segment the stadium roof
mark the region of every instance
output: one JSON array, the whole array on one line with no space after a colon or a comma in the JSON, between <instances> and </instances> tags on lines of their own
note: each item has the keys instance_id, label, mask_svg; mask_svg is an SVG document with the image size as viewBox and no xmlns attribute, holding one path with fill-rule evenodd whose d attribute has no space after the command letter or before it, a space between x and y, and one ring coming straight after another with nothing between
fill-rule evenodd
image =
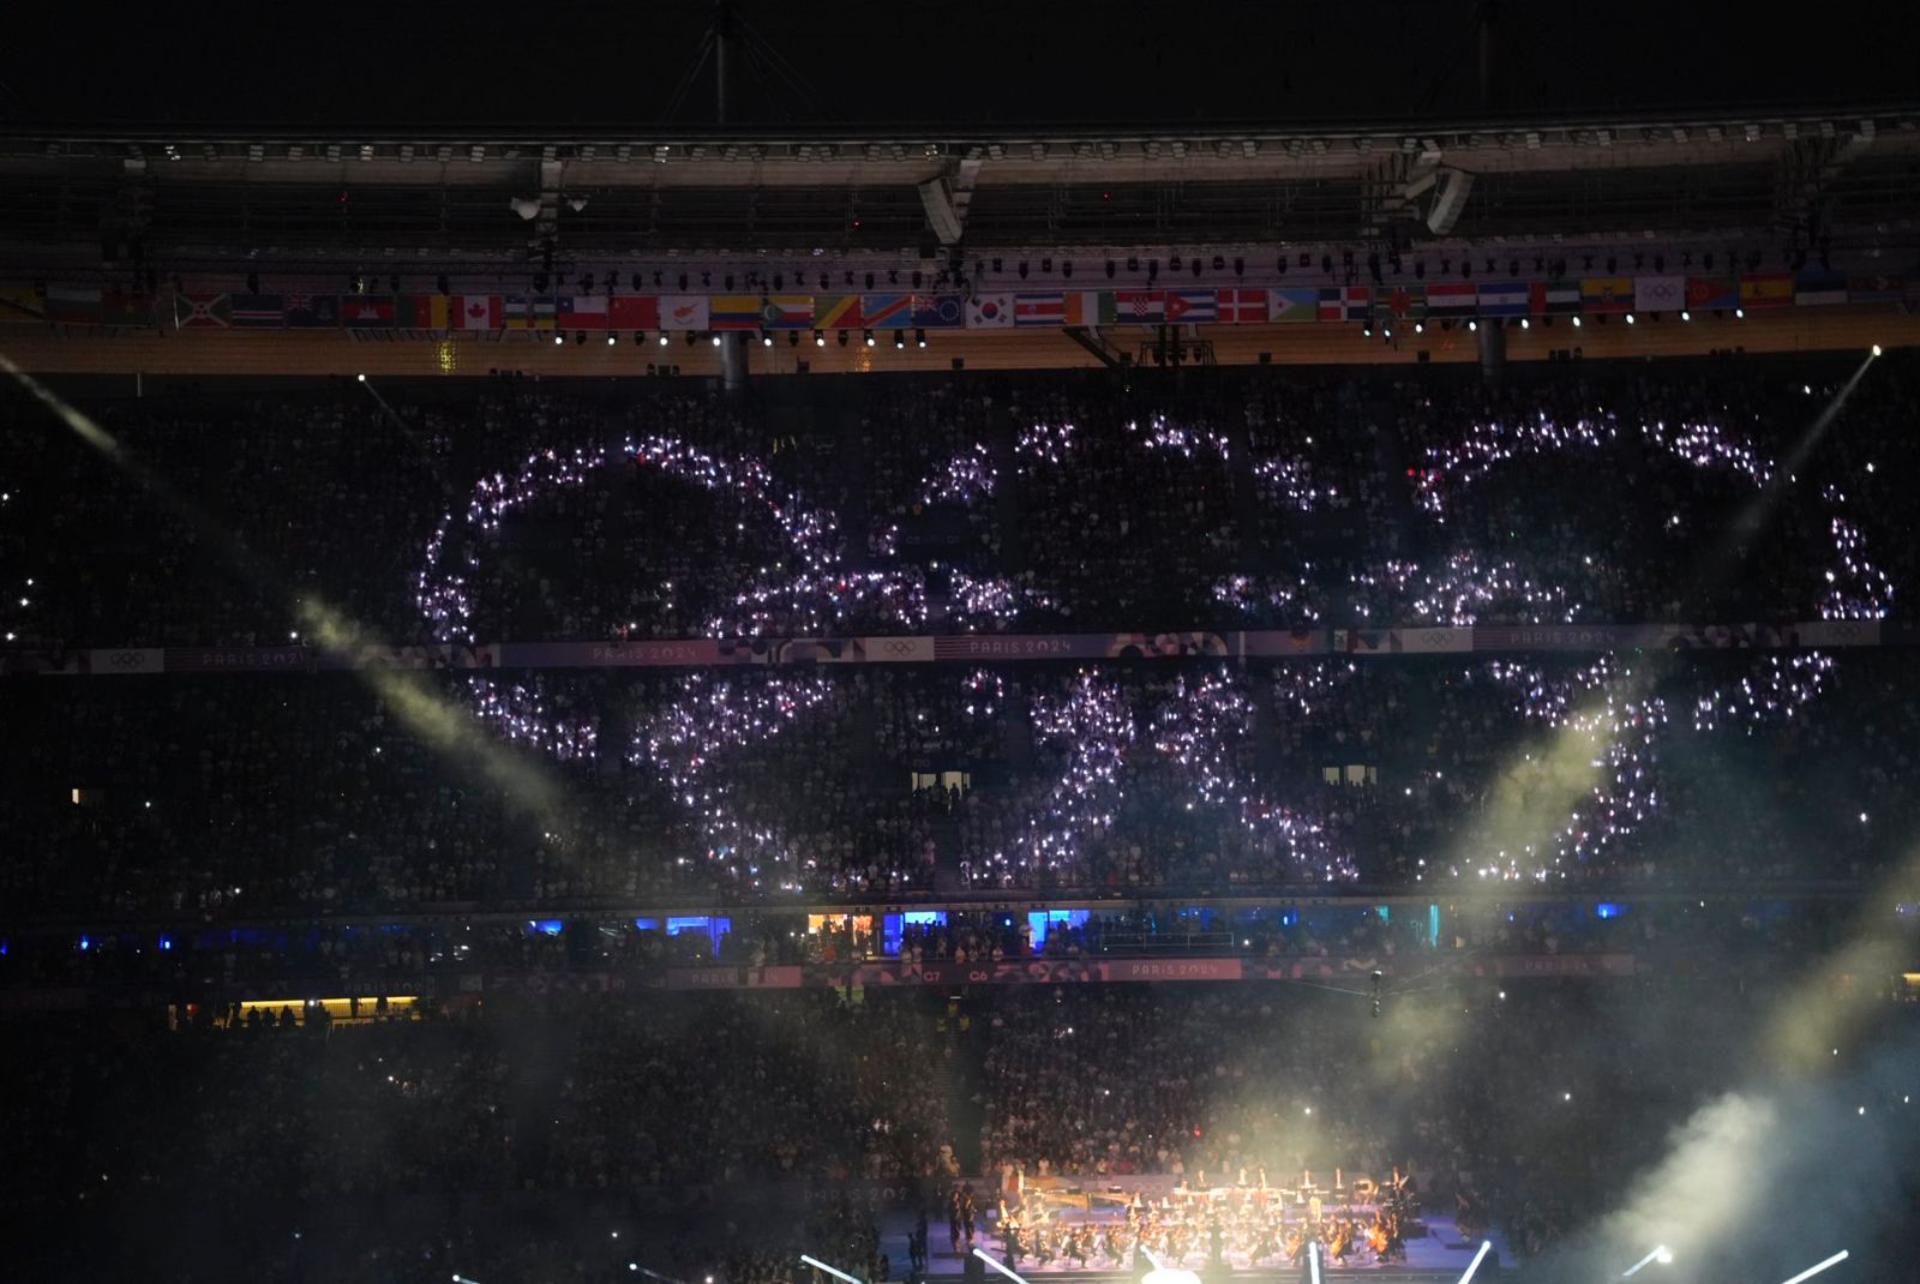
<instances>
[{"instance_id":1,"label":"stadium roof","mask_svg":"<svg viewBox=\"0 0 1920 1284\"><path fill-rule=\"evenodd\" d=\"M1916 38L1909 7L1875 0L1832 13L1777 14L1734 0L1675 5L1648 0L1503 5L1490 0L1365 0L1303 5L1232 3L1190 8L1114 0L1096 6L985 0L959 6L925 0L809 5L743 0L736 7L767 56L736 57L734 121L744 126L999 129L1037 125L1197 127L1399 122L1483 116L1508 120L1713 109L1767 111L1912 102ZM255 6L195 5L190 22L168 7L16 6L0 61L0 121L10 130L32 125L138 128L600 130L713 121L711 68L687 82L715 8L706 2L615 6L553 3L501 10L441 3L282 8L268 27ZM1491 17L1491 78L1481 91L1482 18Z\"/></svg>"}]
</instances>

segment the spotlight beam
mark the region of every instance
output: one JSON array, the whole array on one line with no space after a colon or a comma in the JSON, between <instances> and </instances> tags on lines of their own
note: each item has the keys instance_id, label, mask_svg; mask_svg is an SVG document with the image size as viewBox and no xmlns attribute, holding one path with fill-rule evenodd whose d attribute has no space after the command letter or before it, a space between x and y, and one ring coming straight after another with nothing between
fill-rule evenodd
<instances>
[{"instance_id":1,"label":"spotlight beam","mask_svg":"<svg viewBox=\"0 0 1920 1284\"><path fill-rule=\"evenodd\" d=\"M1664 1246L1658 1246L1622 1274L1621 1278L1629 1278L1636 1274L1648 1265L1660 1259L1665 1250Z\"/></svg>"},{"instance_id":2,"label":"spotlight beam","mask_svg":"<svg viewBox=\"0 0 1920 1284\"><path fill-rule=\"evenodd\" d=\"M1481 1263L1492 1247L1490 1240L1483 1240L1466 1271L1457 1284L1469 1284Z\"/></svg>"},{"instance_id":3,"label":"spotlight beam","mask_svg":"<svg viewBox=\"0 0 1920 1284\"><path fill-rule=\"evenodd\" d=\"M1321 1277L1318 1251L1319 1247L1318 1240L1309 1242L1309 1259L1312 1284L1321 1284Z\"/></svg>"},{"instance_id":4,"label":"spotlight beam","mask_svg":"<svg viewBox=\"0 0 1920 1284\"><path fill-rule=\"evenodd\" d=\"M1798 1284L1814 1276L1847 1259L1850 1255L1850 1250L1841 1250L1836 1254L1788 1279L1782 1284Z\"/></svg>"},{"instance_id":5,"label":"spotlight beam","mask_svg":"<svg viewBox=\"0 0 1920 1284\"><path fill-rule=\"evenodd\" d=\"M811 1266L841 1281L845 1284L865 1284L854 1276L827 1264L807 1254L801 1254L800 1261L804 1264Z\"/></svg>"},{"instance_id":6,"label":"spotlight beam","mask_svg":"<svg viewBox=\"0 0 1920 1284\"><path fill-rule=\"evenodd\" d=\"M972 1254L987 1265L1016 1284L1028 1284L1027 1280L1006 1265L985 1253L982 1249L977 1247L972 1250Z\"/></svg>"}]
</instances>

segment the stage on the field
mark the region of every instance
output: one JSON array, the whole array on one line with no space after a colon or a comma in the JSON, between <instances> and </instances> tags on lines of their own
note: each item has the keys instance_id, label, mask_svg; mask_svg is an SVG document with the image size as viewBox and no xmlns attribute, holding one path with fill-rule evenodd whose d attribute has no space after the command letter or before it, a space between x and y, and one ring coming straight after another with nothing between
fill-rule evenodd
<instances>
[{"instance_id":1,"label":"stage on the field","mask_svg":"<svg viewBox=\"0 0 1920 1284\"><path fill-rule=\"evenodd\" d=\"M1374 1265L1370 1253L1360 1252L1344 1267L1327 1264L1331 1275L1364 1275L1403 1280L1431 1275L1452 1281L1464 1274L1480 1241L1463 1241L1451 1217L1424 1216L1428 1234L1406 1239L1406 1261L1388 1266ZM894 1278L905 1278L910 1257L909 1240L915 1225L912 1213L895 1213L881 1217L881 1251L889 1257ZM1043 1267L1026 1257L1018 1270L1026 1278L1071 1276L1091 1281L1098 1277L1131 1277L1131 1263L1091 1259L1085 1269L1060 1261ZM929 1222L929 1260L927 1272L930 1276L960 1276L967 1247L963 1240L959 1254L951 1250L945 1218ZM1251 1267L1244 1253L1227 1253L1228 1264L1235 1272L1294 1279L1299 1269L1273 1259ZM974 1244L999 1261L1005 1244L991 1218L977 1229ZM1204 1252L1193 1252L1181 1266L1199 1272L1206 1265ZM1502 1264L1512 1260L1496 1231L1491 1237Z\"/></svg>"}]
</instances>

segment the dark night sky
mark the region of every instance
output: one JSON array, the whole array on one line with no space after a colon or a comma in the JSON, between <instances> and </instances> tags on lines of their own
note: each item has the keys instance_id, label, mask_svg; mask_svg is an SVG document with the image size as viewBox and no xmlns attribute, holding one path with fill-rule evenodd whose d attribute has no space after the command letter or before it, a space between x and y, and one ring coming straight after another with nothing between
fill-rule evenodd
<instances>
[{"instance_id":1,"label":"dark night sky","mask_svg":"<svg viewBox=\"0 0 1920 1284\"><path fill-rule=\"evenodd\" d=\"M1145 4L1124 0L970 0L887 4L741 0L741 11L800 74L812 101L746 82L736 115L749 122L875 127L917 123L1002 127L1047 122L1175 126L1186 123L1355 121L1479 115L1472 0ZM661 121L712 13L710 4L397 3L377 5L156 5L150 18L121 5L10 5L0 56L0 113L10 128L29 123L274 127L643 126ZM1854 5L1781 9L1752 0L1501 0L1495 113L1549 115L1624 109L1841 105L1920 100L1920 27L1909 6L1876 0ZM711 120L712 82L703 78L676 119L689 124Z\"/></svg>"}]
</instances>

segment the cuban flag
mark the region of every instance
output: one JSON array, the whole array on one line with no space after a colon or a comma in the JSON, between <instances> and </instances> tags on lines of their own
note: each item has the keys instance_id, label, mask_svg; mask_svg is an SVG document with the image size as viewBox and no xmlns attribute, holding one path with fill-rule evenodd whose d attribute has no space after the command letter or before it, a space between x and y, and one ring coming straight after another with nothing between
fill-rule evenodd
<instances>
[{"instance_id":1,"label":"cuban flag","mask_svg":"<svg viewBox=\"0 0 1920 1284\"><path fill-rule=\"evenodd\" d=\"M1170 290L1166 295L1165 314L1169 322L1188 324L1213 323L1217 318L1217 302L1215 290Z\"/></svg>"}]
</instances>

